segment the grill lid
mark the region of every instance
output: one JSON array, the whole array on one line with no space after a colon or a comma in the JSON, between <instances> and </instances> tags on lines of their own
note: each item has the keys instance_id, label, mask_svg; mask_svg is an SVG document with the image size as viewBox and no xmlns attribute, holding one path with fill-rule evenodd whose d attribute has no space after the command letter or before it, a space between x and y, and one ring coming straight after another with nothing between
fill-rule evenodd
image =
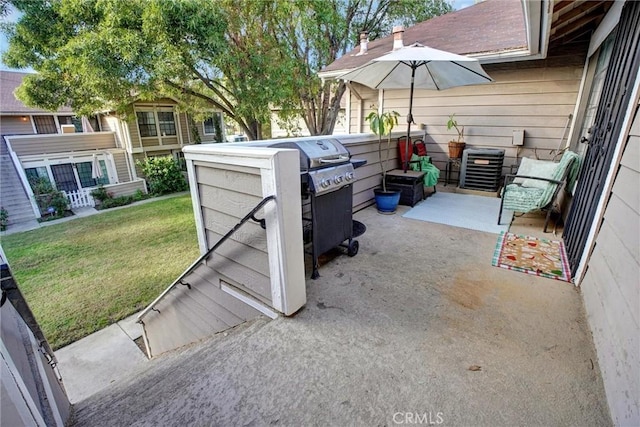
<instances>
[{"instance_id":1,"label":"grill lid","mask_svg":"<svg viewBox=\"0 0 640 427\"><path fill-rule=\"evenodd\" d=\"M347 149L336 139L324 139L322 140L305 140L291 141L274 144L271 147L284 148L294 148L300 150L300 170L303 171L310 169L329 167L339 164L349 162L350 155Z\"/></svg>"}]
</instances>

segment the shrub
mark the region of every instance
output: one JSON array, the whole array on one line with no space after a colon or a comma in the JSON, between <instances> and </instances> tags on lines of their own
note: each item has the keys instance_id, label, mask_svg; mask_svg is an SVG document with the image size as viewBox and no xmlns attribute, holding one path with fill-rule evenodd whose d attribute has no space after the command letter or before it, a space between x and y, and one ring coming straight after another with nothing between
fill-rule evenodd
<instances>
[{"instance_id":1,"label":"shrub","mask_svg":"<svg viewBox=\"0 0 640 427\"><path fill-rule=\"evenodd\" d=\"M55 189L47 178L40 177L30 180L30 184L34 193L35 198L41 214L48 214L55 218L61 218L69 208L69 202L62 192Z\"/></svg>"},{"instance_id":2,"label":"shrub","mask_svg":"<svg viewBox=\"0 0 640 427\"><path fill-rule=\"evenodd\" d=\"M109 198L100 203L100 209L106 209L130 204L134 202L134 196L119 196L117 197Z\"/></svg>"},{"instance_id":3,"label":"shrub","mask_svg":"<svg viewBox=\"0 0 640 427\"><path fill-rule=\"evenodd\" d=\"M8 212L4 207L0 207L0 231L5 231L7 227L8 223Z\"/></svg>"},{"instance_id":4,"label":"shrub","mask_svg":"<svg viewBox=\"0 0 640 427\"><path fill-rule=\"evenodd\" d=\"M107 200L112 198L114 196L106 190L103 186L101 186L96 189L92 190L90 194L91 194L93 198L97 200L101 203L103 203Z\"/></svg>"},{"instance_id":5,"label":"shrub","mask_svg":"<svg viewBox=\"0 0 640 427\"><path fill-rule=\"evenodd\" d=\"M188 189L188 185L181 171L178 163L172 157L156 157L154 158L148 158L143 161L137 161L136 164L141 168L149 186L150 192L155 195L167 194L180 191L184 191Z\"/></svg>"}]
</instances>

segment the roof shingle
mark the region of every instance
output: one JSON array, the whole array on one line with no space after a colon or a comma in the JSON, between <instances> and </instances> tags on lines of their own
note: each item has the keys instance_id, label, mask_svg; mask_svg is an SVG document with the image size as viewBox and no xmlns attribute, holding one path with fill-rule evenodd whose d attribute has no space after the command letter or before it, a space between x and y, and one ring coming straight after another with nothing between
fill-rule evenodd
<instances>
[{"instance_id":1,"label":"roof shingle","mask_svg":"<svg viewBox=\"0 0 640 427\"><path fill-rule=\"evenodd\" d=\"M417 42L430 47L463 55L504 51L523 48L527 46L524 17L521 0L487 0L461 10L433 18L406 29L404 33L404 46ZM359 51L359 46L354 49L324 68L322 72L345 70L355 68L391 51L393 43L393 36L389 36L369 42L367 55L355 56Z\"/></svg>"},{"instance_id":2,"label":"roof shingle","mask_svg":"<svg viewBox=\"0 0 640 427\"><path fill-rule=\"evenodd\" d=\"M15 97L14 93L17 88L22 82L23 78L30 74L28 73L9 71L0 71L0 113L8 115L25 114L52 113L45 110L28 107ZM58 112L72 112L71 108L66 106L59 109Z\"/></svg>"}]
</instances>

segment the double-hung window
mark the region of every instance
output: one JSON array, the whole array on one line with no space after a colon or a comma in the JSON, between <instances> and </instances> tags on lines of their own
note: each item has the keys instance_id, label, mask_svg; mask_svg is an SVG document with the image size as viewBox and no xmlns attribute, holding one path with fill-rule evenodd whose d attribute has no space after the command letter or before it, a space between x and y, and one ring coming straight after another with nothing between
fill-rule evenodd
<instances>
[{"instance_id":1,"label":"double-hung window","mask_svg":"<svg viewBox=\"0 0 640 427\"><path fill-rule=\"evenodd\" d=\"M141 137L154 137L158 135L157 131L155 115L154 111L140 111L136 113L137 117L140 134Z\"/></svg>"},{"instance_id":2,"label":"double-hung window","mask_svg":"<svg viewBox=\"0 0 640 427\"><path fill-rule=\"evenodd\" d=\"M143 137L156 137L177 136L177 126L173 110L169 108L149 108L136 111L136 114L140 136Z\"/></svg>"}]
</instances>

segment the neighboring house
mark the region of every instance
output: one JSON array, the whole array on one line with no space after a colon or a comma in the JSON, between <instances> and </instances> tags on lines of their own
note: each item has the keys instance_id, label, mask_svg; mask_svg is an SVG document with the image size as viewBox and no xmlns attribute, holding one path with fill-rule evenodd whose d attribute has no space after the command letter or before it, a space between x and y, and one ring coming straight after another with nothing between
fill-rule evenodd
<instances>
[{"instance_id":1,"label":"neighboring house","mask_svg":"<svg viewBox=\"0 0 640 427\"><path fill-rule=\"evenodd\" d=\"M0 71L0 125L2 165L2 186L0 194L0 203L9 212L9 225L38 218L41 214L34 200L29 180L38 177L45 177L60 190L67 192L89 193L95 187L103 185L116 196L133 194L138 190L146 191L146 186L136 162L146 157L171 156L178 160L182 158L181 148L187 144L213 142L224 139L224 127L221 113L215 112L203 121L195 122L188 114L177 111L177 102L171 99L160 99L155 102L135 102L132 107L133 113L126 121L108 112L84 119L77 117L67 106L54 113L27 107L14 96L14 92L21 82L26 73ZM96 179L92 164L96 160L100 166L100 176Z\"/></svg>"},{"instance_id":2,"label":"neighboring house","mask_svg":"<svg viewBox=\"0 0 640 427\"><path fill-rule=\"evenodd\" d=\"M408 44L416 42L435 48L478 58L495 83L438 91L416 90L413 106L414 121L426 124L426 144L434 162L443 170L448 158L447 143L454 135L446 129L447 117L455 112L458 123L464 125L467 147L505 149L505 173L524 156L552 157L556 149L568 147L582 155L582 168L567 216L563 235L575 280L582 293L597 352L613 421L618 425L640 425L640 217L640 116L639 112L640 1L521 1L488 0L465 9L423 22L394 36ZM348 84L346 115L349 134L366 131L364 119L372 107L408 113L408 90L375 90L356 84ZM367 43L366 54L358 47L318 73L323 79L334 78L392 50L392 36ZM523 130L525 135L523 146L513 135Z\"/></svg>"}]
</instances>

